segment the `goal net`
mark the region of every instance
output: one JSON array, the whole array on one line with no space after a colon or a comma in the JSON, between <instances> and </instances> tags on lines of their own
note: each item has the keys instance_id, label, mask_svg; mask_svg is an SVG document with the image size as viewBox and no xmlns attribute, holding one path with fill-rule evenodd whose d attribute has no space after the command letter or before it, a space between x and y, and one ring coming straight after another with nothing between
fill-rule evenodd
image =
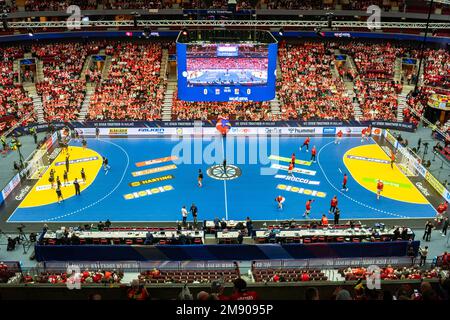
<instances>
[{"instance_id":1,"label":"goal net","mask_svg":"<svg viewBox=\"0 0 450 320\"><path fill-rule=\"evenodd\" d=\"M417 165L420 163L421 159L409 149L407 148L402 147L398 149L397 156L398 161L397 164L401 171L407 176L413 176L415 177L419 175L419 170L418 172Z\"/></svg>"},{"instance_id":2,"label":"goal net","mask_svg":"<svg viewBox=\"0 0 450 320\"><path fill-rule=\"evenodd\" d=\"M45 172L48 169L49 165L49 160L47 151L44 149L38 149L33 152L27 160L27 179L39 179Z\"/></svg>"},{"instance_id":3,"label":"goal net","mask_svg":"<svg viewBox=\"0 0 450 320\"><path fill-rule=\"evenodd\" d=\"M391 133L386 130L385 135L386 141L390 142L390 147L384 145L383 149L390 157L391 149L396 150L396 161L397 165L402 172L407 176L411 176L415 177L420 174L419 169L421 161L420 157L407 147L403 147L396 139Z\"/></svg>"}]
</instances>

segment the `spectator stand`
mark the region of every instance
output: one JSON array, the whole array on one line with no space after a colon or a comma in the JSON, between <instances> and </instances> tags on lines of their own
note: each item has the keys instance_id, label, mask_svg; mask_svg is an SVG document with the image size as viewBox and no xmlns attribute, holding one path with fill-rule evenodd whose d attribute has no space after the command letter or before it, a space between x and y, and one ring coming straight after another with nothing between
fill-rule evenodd
<instances>
[{"instance_id":1,"label":"spectator stand","mask_svg":"<svg viewBox=\"0 0 450 320\"><path fill-rule=\"evenodd\" d=\"M0 283L15 283L19 280L20 281L22 270L20 262L16 261L0 261Z\"/></svg>"}]
</instances>

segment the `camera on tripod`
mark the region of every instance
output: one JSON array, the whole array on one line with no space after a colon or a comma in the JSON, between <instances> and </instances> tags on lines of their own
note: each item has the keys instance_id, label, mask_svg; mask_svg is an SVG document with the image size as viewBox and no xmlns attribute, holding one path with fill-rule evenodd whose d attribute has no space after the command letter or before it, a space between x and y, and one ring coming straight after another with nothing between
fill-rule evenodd
<instances>
[{"instance_id":1,"label":"camera on tripod","mask_svg":"<svg viewBox=\"0 0 450 320\"><path fill-rule=\"evenodd\" d=\"M26 226L23 224L22 224L18 227L17 228L19 232L19 233L23 233L23 230Z\"/></svg>"}]
</instances>

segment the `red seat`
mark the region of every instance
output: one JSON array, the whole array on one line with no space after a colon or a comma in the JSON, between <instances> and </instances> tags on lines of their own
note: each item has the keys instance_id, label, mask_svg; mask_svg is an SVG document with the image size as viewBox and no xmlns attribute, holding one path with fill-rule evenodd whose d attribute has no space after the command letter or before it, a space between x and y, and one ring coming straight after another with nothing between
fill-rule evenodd
<instances>
[{"instance_id":1,"label":"red seat","mask_svg":"<svg viewBox=\"0 0 450 320\"><path fill-rule=\"evenodd\" d=\"M86 244L86 239L82 238L80 238L80 245L82 245Z\"/></svg>"},{"instance_id":2,"label":"red seat","mask_svg":"<svg viewBox=\"0 0 450 320\"><path fill-rule=\"evenodd\" d=\"M311 243L311 239L309 238L304 238L303 241L303 243Z\"/></svg>"},{"instance_id":3,"label":"red seat","mask_svg":"<svg viewBox=\"0 0 450 320\"><path fill-rule=\"evenodd\" d=\"M125 243L128 245L132 245L133 244L133 240L129 239L126 239Z\"/></svg>"}]
</instances>

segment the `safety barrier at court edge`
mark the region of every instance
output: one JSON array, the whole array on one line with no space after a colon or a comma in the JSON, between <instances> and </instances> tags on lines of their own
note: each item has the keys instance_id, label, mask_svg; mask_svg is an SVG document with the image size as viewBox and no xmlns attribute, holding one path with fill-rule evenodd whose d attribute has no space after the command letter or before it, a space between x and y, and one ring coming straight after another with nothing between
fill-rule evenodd
<instances>
[{"instance_id":1,"label":"safety barrier at court edge","mask_svg":"<svg viewBox=\"0 0 450 320\"><path fill-rule=\"evenodd\" d=\"M27 173L31 168L34 165L32 159L33 154L24 162L28 165L14 176L3 189L0 193L0 206L14 190L18 186L19 186L22 180L26 178ZM47 153L57 141L58 132L54 132L47 140L38 150L45 150Z\"/></svg>"},{"instance_id":2,"label":"safety barrier at court edge","mask_svg":"<svg viewBox=\"0 0 450 320\"><path fill-rule=\"evenodd\" d=\"M87 137L92 137L97 135L97 131L100 136L115 137L146 136L168 136L211 135L216 135L220 134L215 127L148 127L144 128L136 127L128 127L94 128L73 128L81 135ZM308 136L335 136L340 130L345 136L356 135L360 135L362 131L365 127L352 127L347 126L343 127L231 127L227 134L228 136L277 135ZM374 135L381 135L380 128L372 131Z\"/></svg>"},{"instance_id":3,"label":"safety barrier at court edge","mask_svg":"<svg viewBox=\"0 0 450 320\"><path fill-rule=\"evenodd\" d=\"M415 168L424 179L443 197L445 201L450 202L450 193L425 167L419 162L417 160L410 152L407 148L403 147L393 135L387 130L383 130L383 135L388 142L397 150L404 156L408 158L413 164Z\"/></svg>"}]
</instances>

